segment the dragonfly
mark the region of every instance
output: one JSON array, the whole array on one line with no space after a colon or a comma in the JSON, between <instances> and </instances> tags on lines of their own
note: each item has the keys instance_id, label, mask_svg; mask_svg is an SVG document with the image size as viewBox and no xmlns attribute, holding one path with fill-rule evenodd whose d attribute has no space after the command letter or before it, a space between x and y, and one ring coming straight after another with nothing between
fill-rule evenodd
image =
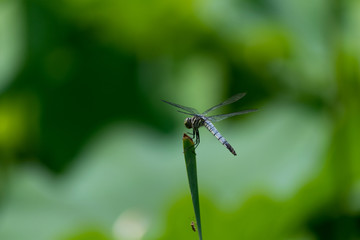
<instances>
[{"instance_id":1,"label":"dragonfly","mask_svg":"<svg viewBox=\"0 0 360 240\"><path fill-rule=\"evenodd\" d=\"M199 146L200 140L200 135L198 129L203 126L207 128L235 157L237 155L234 149L215 127L213 122L217 122L233 116L245 114L252 112L257 111L257 109L253 109L243 110L242 111L225 114L215 115L211 116L207 116L208 113L218 108L235 102L239 100L244 97L247 93L239 93L229 98L223 102L212 107L200 114L195 108L185 106L164 100L160 100L175 107L181 109L176 111L190 116L185 119L184 123L185 127L189 129L193 129L192 136L193 140L195 137L195 147Z\"/></svg>"}]
</instances>

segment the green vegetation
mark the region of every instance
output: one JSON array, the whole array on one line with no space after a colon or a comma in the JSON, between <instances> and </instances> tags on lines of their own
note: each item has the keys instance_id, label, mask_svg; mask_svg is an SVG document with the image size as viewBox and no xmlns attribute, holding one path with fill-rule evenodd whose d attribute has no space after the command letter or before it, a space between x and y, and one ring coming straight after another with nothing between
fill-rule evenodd
<instances>
[{"instance_id":1,"label":"green vegetation","mask_svg":"<svg viewBox=\"0 0 360 240\"><path fill-rule=\"evenodd\" d=\"M183 115L165 106L159 99L165 99L203 110L239 92L247 92L247 98L218 110L218 114L258 107L258 113L235 117L215 125L237 152L236 158L205 129L200 129L201 143L197 149L197 172L201 185L201 222L204 239L359 239L360 201L360 94L360 27L360 3L352 0L307 1L243 0L239 1L93 0L0 0L0 239L32 240L109 239L181 240L199 238L191 229L190 222L200 222L194 214L184 169L184 161L179 136L184 130Z\"/></svg>"},{"instance_id":2,"label":"green vegetation","mask_svg":"<svg viewBox=\"0 0 360 240\"><path fill-rule=\"evenodd\" d=\"M201 218L200 211L200 203L199 198L198 183L197 178L196 159L196 155L194 146L194 142L192 140L188 135L184 134L183 139L183 145L185 161L190 190L194 209L194 211L196 218L196 225L198 228L197 230L199 235L199 239L201 240L202 238Z\"/></svg>"}]
</instances>

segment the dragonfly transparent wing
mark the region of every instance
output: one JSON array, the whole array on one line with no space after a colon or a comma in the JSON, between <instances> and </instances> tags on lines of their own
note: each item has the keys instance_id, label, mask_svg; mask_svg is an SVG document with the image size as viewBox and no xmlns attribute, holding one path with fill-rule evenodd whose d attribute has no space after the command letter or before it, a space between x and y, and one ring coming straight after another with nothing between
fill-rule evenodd
<instances>
[{"instance_id":1,"label":"dragonfly transparent wing","mask_svg":"<svg viewBox=\"0 0 360 240\"><path fill-rule=\"evenodd\" d=\"M188 112L189 113L187 113L180 111L179 112L186 114L195 115L193 114L198 114L198 111L196 109L189 107L188 107L178 104L163 100L160 100L166 103L176 107L184 110Z\"/></svg>"},{"instance_id":2,"label":"dragonfly transparent wing","mask_svg":"<svg viewBox=\"0 0 360 240\"><path fill-rule=\"evenodd\" d=\"M230 104L239 100L245 96L247 94L245 93L239 93L233 96L221 103L210 108L201 114L205 115L209 112L222 106Z\"/></svg>"},{"instance_id":3,"label":"dragonfly transparent wing","mask_svg":"<svg viewBox=\"0 0 360 240\"><path fill-rule=\"evenodd\" d=\"M252 112L257 111L257 109L248 109L250 110L245 110L237 112L226 114L216 115L208 117L205 118L213 122L217 122L233 116L235 116L245 114Z\"/></svg>"}]
</instances>

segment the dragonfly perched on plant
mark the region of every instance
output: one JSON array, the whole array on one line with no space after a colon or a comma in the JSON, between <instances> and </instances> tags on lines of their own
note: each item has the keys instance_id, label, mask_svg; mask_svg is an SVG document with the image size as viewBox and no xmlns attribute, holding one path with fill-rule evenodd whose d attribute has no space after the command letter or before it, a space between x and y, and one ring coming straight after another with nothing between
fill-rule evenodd
<instances>
[{"instance_id":1,"label":"dragonfly perched on plant","mask_svg":"<svg viewBox=\"0 0 360 240\"><path fill-rule=\"evenodd\" d=\"M227 141L219 132L215 127L212 122L217 122L233 116L235 116L257 111L257 109L250 109L232 113L209 116L206 116L209 112L218 108L235 102L239 100L244 97L247 93L238 93L221 103L212 107L200 114L196 109L167 101L161 100L166 103L181 109L183 110L178 110L178 112L192 116L185 119L184 123L187 129L191 129L192 127L193 131L192 135L195 140L195 148L199 145L200 141L200 137L199 130L200 127L204 126L236 157L236 153L234 149Z\"/></svg>"}]
</instances>

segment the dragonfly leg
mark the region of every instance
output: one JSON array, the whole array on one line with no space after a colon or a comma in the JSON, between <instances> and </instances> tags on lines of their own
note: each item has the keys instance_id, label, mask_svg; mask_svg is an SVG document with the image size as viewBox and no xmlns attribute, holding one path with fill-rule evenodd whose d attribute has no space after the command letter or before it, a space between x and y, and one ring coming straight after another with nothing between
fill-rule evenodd
<instances>
[{"instance_id":1,"label":"dragonfly leg","mask_svg":"<svg viewBox=\"0 0 360 240\"><path fill-rule=\"evenodd\" d=\"M187 134L191 136L192 139L194 139L195 135L196 137L195 131L194 129L192 133L190 132L186 132Z\"/></svg>"},{"instance_id":2,"label":"dragonfly leg","mask_svg":"<svg viewBox=\"0 0 360 240\"><path fill-rule=\"evenodd\" d=\"M197 148L197 147L200 143L200 135L198 130L196 130L198 129L194 130L195 140L195 148Z\"/></svg>"},{"instance_id":3,"label":"dragonfly leg","mask_svg":"<svg viewBox=\"0 0 360 240\"><path fill-rule=\"evenodd\" d=\"M191 138L194 138L194 133L188 132L186 132L187 134L191 136Z\"/></svg>"}]
</instances>

